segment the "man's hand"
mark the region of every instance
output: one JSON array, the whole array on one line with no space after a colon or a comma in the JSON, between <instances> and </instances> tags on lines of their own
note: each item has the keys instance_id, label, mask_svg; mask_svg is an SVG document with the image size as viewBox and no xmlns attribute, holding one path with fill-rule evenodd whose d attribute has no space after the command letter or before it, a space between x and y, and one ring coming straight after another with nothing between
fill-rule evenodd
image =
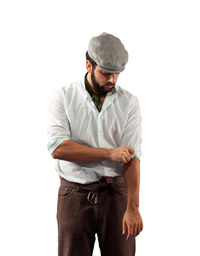
<instances>
[{"instance_id":1,"label":"man's hand","mask_svg":"<svg viewBox=\"0 0 200 256\"><path fill-rule=\"evenodd\" d=\"M122 146L120 147L116 147L118 148L111 149L110 154L110 160L113 161L121 162L121 163L125 164L130 161L131 157L134 152L134 148L133 148L126 146Z\"/></svg>"},{"instance_id":2,"label":"man's hand","mask_svg":"<svg viewBox=\"0 0 200 256\"><path fill-rule=\"evenodd\" d=\"M126 209L122 222L122 234L125 234L126 230L128 232L126 240L134 236L136 236L141 232L143 228L143 224L141 216L138 209Z\"/></svg>"}]
</instances>

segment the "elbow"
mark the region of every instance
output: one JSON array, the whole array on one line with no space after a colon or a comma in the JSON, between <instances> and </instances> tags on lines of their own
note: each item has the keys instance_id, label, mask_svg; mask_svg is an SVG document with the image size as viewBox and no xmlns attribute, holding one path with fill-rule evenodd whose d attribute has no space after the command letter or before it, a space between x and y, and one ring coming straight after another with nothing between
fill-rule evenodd
<instances>
[{"instance_id":1,"label":"elbow","mask_svg":"<svg viewBox=\"0 0 200 256\"><path fill-rule=\"evenodd\" d=\"M51 153L52 158L57 159L58 158L55 151L53 151L52 155Z\"/></svg>"},{"instance_id":2,"label":"elbow","mask_svg":"<svg viewBox=\"0 0 200 256\"><path fill-rule=\"evenodd\" d=\"M60 149L59 151L60 147L59 145L52 153L52 155L51 153L52 158L57 159L59 159L59 153Z\"/></svg>"},{"instance_id":3,"label":"elbow","mask_svg":"<svg viewBox=\"0 0 200 256\"><path fill-rule=\"evenodd\" d=\"M68 141L70 140L67 140L63 141L59 146L58 144L57 148L55 148L51 155L54 159L61 159L62 156L63 158L64 153L66 156L66 146L68 146Z\"/></svg>"}]
</instances>

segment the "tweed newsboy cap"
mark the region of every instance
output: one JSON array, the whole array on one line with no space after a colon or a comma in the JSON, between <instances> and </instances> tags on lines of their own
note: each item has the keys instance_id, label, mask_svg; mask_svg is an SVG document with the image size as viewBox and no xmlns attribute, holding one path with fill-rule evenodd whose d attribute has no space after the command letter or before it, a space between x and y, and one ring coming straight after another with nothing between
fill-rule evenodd
<instances>
[{"instance_id":1,"label":"tweed newsboy cap","mask_svg":"<svg viewBox=\"0 0 200 256\"><path fill-rule=\"evenodd\" d=\"M106 72L113 73L119 73L123 71L128 61L128 53L124 46L120 40L120 39L110 34L104 32L98 36L94 37L90 40L88 48L88 52L89 56L93 59L100 68Z\"/></svg>"}]
</instances>

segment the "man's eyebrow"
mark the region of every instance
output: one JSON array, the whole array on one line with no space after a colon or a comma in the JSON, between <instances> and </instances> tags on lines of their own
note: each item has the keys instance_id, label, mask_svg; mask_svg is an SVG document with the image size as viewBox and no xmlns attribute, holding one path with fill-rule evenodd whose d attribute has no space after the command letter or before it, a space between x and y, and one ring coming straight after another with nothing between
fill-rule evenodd
<instances>
[{"instance_id":1,"label":"man's eyebrow","mask_svg":"<svg viewBox=\"0 0 200 256\"><path fill-rule=\"evenodd\" d=\"M102 70L99 70L104 74L111 74L108 72L106 72Z\"/></svg>"}]
</instances>

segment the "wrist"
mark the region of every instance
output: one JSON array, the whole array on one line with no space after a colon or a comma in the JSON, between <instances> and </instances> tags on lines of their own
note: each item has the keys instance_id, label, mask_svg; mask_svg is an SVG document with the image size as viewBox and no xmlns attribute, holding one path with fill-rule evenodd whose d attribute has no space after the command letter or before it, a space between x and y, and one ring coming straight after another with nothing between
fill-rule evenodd
<instances>
[{"instance_id":1,"label":"wrist","mask_svg":"<svg viewBox=\"0 0 200 256\"><path fill-rule=\"evenodd\" d=\"M137 198L128 197L127 200L127 209L136 210L140 209L139 208L139 199Z\"/></svg>"},{"instance_id":2,"label":"wrist","mask_svg":"<svg viewBox=\"0 0 200 256\"><path fill-rule=\"evenodd\" d=\"M139 211L139 206L134 205L130 205L128 204L126 208L127 211L136 211L134 212Z\"/></svg>"},{"instance_id":3,"label":"wrist","mask_svg":"<svg viewBox=\"0 0 200 256\"><path fill-rule=\"evenodd\" d=\"M106 160L108 160L112 161L112 153L113 149L106 149L105 156L106 154Z\"/></svg>"}]
</instances>

